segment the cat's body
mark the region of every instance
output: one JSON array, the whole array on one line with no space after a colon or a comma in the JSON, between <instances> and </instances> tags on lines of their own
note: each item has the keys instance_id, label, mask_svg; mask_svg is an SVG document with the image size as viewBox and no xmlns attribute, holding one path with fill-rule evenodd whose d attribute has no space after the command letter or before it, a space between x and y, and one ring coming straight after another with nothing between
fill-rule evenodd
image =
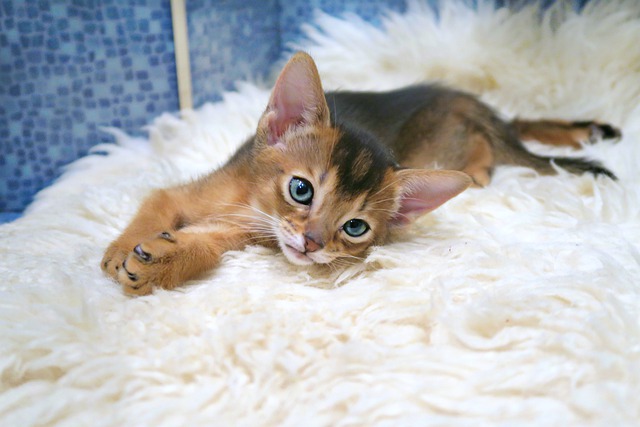
<instances>
[{"instance_id":1,"label":"cat's body","mask_svg":"<svg viewBox=\"0 0 640 427\"><path fill-rule=\"evenodd\" d=\"M491 174L495 166L504 164L528 166L543 174L555 173L550 160L571 172L601 174L614 178L613 174L597 162L576 158L538 156L526 150L521 140L533 140L552 145L568 145L578 149L581 142L592 141L600 136L610 138L620 137L619 132L613 127L592 122L532 121L505 122L489 107L470 94L433 84L412 86L388 92L328 92L326 96L333 123L357 127L375 135L378 141L391 149L400 165L404 167L460 170L469 174L477 185L483 186L489 183Z\"/></svg>"},{"instance_id":2,"label":"cat's body","mask_svg":"<svg viewBox=\"0 0 640 427\"><path fill-rule=\"evenodd\" d=\"M226 165L200 180L178 187L156 191L144 202L135 218L123 233L107 250L102 262L103 269L120 283L128 294L148 294L154 285L170 289L216 266L223 252L254 244L279 247L290 261L296 264L329 263L339 258L360 257L370 246L384 243L391 231L434 209L469 186L488 184L493 168L501 163L531 166L541 173L554 173L549 159L529 153L519 140L530 138L557 145L576 145L598 133L611 137L620 135L613 127L589 122L572 124L556 121L502 121L491 109L471 95L433 85L416 86L385 93L323 92L315 65L308 55L300 53L294 56L281 73L255 135L242 145ZM581 159L554 158L557 164L573 172L614 175L597 163Z\"/></svg>"}]
</instances>

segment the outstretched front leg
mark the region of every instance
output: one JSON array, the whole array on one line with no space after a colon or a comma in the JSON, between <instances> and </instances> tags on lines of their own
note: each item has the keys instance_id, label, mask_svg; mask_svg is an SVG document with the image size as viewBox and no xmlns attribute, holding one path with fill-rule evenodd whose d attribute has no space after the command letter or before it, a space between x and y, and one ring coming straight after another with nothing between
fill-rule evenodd
<instances>
[{"instance_id":1,"label":"outstretched front leg","mask_svg":"<svg viewBox=\"0 0 640 427\"><path fill-rule=\"evenodd\" d=\"M186 216L185 207L189 205L184 201L184 195L182 189L155 190L143 203L130 224L117 239L110 244L101 260L101 268L109 276L117 280L124 261L130 252L141 242L154 238L164 231L175 232L186 224Z\"/></svg>"},{"instance_id":2,"label":"outstretched front leg","mask_svg":"<svg viewBox=\"0 0 640 427\"><path fill-rule=\"evenodd\" d=\"M243 248L248 239L247 228L236 223L216 223L215 218L229 216L238 202L230 203L238 192L233 183L239 181L233 174L223 173L219 181L214 173L201 181L177 187L155 191L143 203L130 224L105 252L101 265L104 272L120 283L127 294L136 295L149 294L154 286L171 289L216 266L225 251ZM239 218L245 217L242 213Z\"/></svg>"},{"instance_id":3,"label":"outstretched front leg","mask_svg":"<svg viewBox=\"0 0 640 427\"><path fill-rule=\"evenodd\" d=\"M117 281L123 285L124 292L131 295L143 295L151 293L153 286L157 286L165 289L171 289L217 266L223 253L230 250L242 248L247 240L246 232L238 228L214 229L207 231L199 229L192 231L187 227L182 231L170 232L166 231L160 232L157 236L139 243L129 252L117 274Z\"/></svg>"}]
</instances>

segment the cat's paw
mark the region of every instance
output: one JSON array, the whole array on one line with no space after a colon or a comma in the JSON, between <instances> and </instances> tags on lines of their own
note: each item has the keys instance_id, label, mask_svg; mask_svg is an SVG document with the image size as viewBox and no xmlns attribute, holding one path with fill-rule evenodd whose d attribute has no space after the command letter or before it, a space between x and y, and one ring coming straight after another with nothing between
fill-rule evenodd
<instances>
[{"instance_id":1,"label":"cat's paw","mask_svg":"<svg viewBox=\"0 0 640 427\"><path fill-rule=\"evenodd\" d=\"M605 123L601 123L594 121L589 122L582 122L576 123L580 126L587 129L587 142L591 143L595 143L602 140L618 140L622 137L622 132L617 128L609 124Z\"/></svg>"},{"instance_id":2,"label":"cat's paw","mask_svg":"<svg viewBox=\"0 0 640 427\"><path fill-rule=\"evenodd\" d=\"M176 267L174 258L178 251L179 244L174 235L168 232L162 232L155 238L138 244L126 256L117 274L117 281L122 284L125 293L131 295L146 295L151 293L154 286L170 289L174 288L177 284L175 271Z\"/></svg>"}]
</instances>

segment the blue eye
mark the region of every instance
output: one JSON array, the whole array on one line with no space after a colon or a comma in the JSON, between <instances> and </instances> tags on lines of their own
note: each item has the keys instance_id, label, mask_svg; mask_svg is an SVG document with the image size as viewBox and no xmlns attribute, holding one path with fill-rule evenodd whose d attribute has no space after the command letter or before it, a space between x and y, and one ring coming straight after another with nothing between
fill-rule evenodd
<instances>
[{"instance_id":1,"label":"blue eye","mask_svg":"<svg viewBox=\"0 0 640 427\"><path fill-rule=\"evenodd\" d=\"M306 180L301 178L293 177L289 184L289 191L291 196L295 201L304 205L310 205L312 201L313 195L313 188L311 184Z\"/></svg>"},{"instance_id":2,"label":"blue eye","mask_svg":"<svg viewBox=\"0 0 640 427\"><path fill-rule=\"evenodd\" d=\"M342 226L344 230L350 237L357 237L361 236L367 232L370 228L368 224L364 221L359 219L352 219L348 221Z\"/></svg>"}]
</instances>

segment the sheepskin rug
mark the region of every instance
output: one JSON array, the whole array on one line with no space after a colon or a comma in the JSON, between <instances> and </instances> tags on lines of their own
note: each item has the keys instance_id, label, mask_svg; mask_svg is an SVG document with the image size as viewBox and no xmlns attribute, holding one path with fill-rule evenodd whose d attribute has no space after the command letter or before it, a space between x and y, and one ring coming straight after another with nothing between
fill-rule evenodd
<instances>
[{"instance_id":1,"label":"sheepskin rug","mask_svg":"<svg viewBox=\"0 0 640 427\"><path fill-rule=\"evenodd\" d=\"M488 188L469 190L421 220L406 235L388 245L373 249L364 262L338 270L292 266L279 252L255 246L225 255L222 265L206 277L174 291L159 290L147 297L130 298L98 268L104 248L122 231L149 190L194 178L221 164L253 130L268 98L268 89L246 82L219 102L177 115L164 114L149 126L149 139L132 138L114 129L119 144L96 147L109 156L92 155L73 163L59 181L41 193L22 219L0 227L0 426L243 426L638 425L640 415L640 6L635 0L591 2L580 14L559 5L543 12L533 7L512 11L481 5L477 9L444 1L438 15L414 2L406 14L389 14L378 29L353 16L338 18L319 14L315 25L306 28L307 38L291 49L304 49L315 57L326 88L385 89L425 80L438 80L475 92L508 117L583 119L595 118L621 127L625 136L619 141L584 146L584 155L601 160L617 174L620 181L564 174L542 178L527 168L500 167ZM537 152L576 155L574 151L533 146Z\"/></svg>"}]
</instances>

